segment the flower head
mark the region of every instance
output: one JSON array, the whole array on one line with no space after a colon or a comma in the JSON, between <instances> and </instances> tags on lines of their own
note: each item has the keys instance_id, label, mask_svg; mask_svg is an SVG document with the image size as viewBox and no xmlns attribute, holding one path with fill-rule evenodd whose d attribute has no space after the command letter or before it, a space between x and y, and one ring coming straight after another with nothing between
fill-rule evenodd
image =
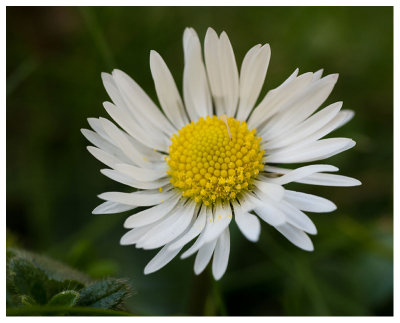
<instances>
[{"instance_id":1,"label":"flower head","mask_svg":"<svg viewBox=\"0 0 400 323\"><path fill-rule=\"evenodd\" d=\"M121 239L122 246L134 244L137 248L150 249L162 248L145 268L145 275L161 268L174 258L190 241L197 239L180 257L185 258L197 252L194 268L196 274L201 273L213 257L212 269L215 279L220 279L227 268L230 249L229 225L233 218L244 236L252 241L257 241L260 233L260 219L274 227L297 247L310 251L314 248L308 234L317 234L314 224L304 212L330 212L336 209L335 205L325 198L286 189L283 185L293 182L315 185L334 186L352 186L361 184L357 179L328 173L339 170L334 166L323 164L308 165L294 169L281 168L274 165L310 162L327 158L355 146L355 142L347 138L322 138L351 119L354 112L341 109L342 102L334 103L316 112L331 92L338 78L337 73L322 77L322 71L298 75L298 69L277 88L269 91L259 104L255 106L265 78L270 58L270 45L256 45L248 51L238 72L233 50L225 31L219 37L213 29L208 29L204 44L204 65L199 38L193 29L186 28L183 38L184 56L183 101L172 76L161 56L155 51L150 52L150 66L161 110L157 107L134 80L120 70L102 74L103 83L113 103L105 102L104 107L115 123L103 118L89 118L89 123L93 130L82 129L83 134L95 146L89 146L88 151L110 168L100 170L105 176L138 190L131 193L107 192L98 196L106 201L93 210L94 214L117 213L141 207L149 207L128 217L123 225L130 230Z\"/></svg>"}]
</instances>

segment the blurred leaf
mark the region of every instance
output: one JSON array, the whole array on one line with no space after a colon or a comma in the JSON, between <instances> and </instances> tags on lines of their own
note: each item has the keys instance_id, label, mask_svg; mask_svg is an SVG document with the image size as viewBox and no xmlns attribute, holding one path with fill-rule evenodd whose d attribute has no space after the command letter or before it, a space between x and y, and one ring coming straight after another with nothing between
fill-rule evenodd
<instances>
[{"instance_id":1,"label":"blurred leaf","mask_svg":"<svg viewBox=\"0 0 400 323\"><path fill-rule=\"evenodd\" d=\"M59 293L53 296L48 303L48 305L55 306L74 306L79 298L79 293L75 291L71 290L67 290Z\"/></svg>"},{"instance_id":2,"label":"blurred leaf","mask_svg":"<svg viewBox=\"0 0 400 323\"><path fill-rule=\"evenodd\" d=\"M100 308L114 309L119 308L122 303L130 294L130 288L126 281L118 279L110 278L109 279L95 283L86 288L82 289L80 292L81 296L77 304L79 306L84 306Z\"/></svg>"}]
</instances>

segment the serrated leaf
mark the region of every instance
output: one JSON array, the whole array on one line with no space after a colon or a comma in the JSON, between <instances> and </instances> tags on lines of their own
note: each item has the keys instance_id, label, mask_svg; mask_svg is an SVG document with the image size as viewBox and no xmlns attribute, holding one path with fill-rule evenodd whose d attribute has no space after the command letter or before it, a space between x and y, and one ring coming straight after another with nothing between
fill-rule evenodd
<instances>
[{"instance_id":1,"label":"serrated leaf","mask_svg":"<svg viewBox=\"0 0 400 323\"><path fill-rule=\"evenodd\" d=\"M49 258L17 249L9 249L7 252L7 290L10 294L11 304L18 305L23 304L20 296L22 295L31 297L37 304L46 304L54 295L66 290L78 290L86 286L90 281L87 276L60 263Z\"/></svg>"},{"instance_id":2,"label":"serrated leaf","mask_svg":"<svg viewBox=\"0 0 400 323\"><path fill-rule=\"evenodd\" d=\"M95 283L85 288L80 291L80 297L77 303L77 306L86 306L99 308L112 309L120 308L119 307L130 293L130 286L123 280L110 278L105 280Z\"/></svg>"},{"instance_id":3,"label":"serrated leaf","mask_svg":"<svg viewBox=\"0 0 400 323\"><path fill-rule=\"evenodd\" d=\"M88 276L60 262L45 256L29 252L21 249L13 248L8 248L7 251L7 262L12 259L17 258L24 259L30 262L36 267L45 273L48 278L58 281L76 281L83 285L89 285L92 281Z\"/></svg>"},{"instance_id":4,"label":"serrated leaf","mask_svg":"<svg viewBox=\"0 0 400 323\"><path fill-rule=\"evenodd\" d=\"M68 290L59 293L53 296L50 300L47 305L54 306L74 306L78 300L80 295L78 292L72 290Z\"/></svg>"}]
</instances>

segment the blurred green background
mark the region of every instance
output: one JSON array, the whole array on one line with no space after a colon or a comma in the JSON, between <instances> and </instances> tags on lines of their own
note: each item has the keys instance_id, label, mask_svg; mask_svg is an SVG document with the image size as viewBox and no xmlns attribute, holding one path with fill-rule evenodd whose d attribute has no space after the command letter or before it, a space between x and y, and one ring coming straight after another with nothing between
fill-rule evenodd
<instances>
[{"instance_id":1,"label":"blurred green background","mask_svg":"<svg viewBox=\"0 0 400 323\"><path fill-rule=\"evenodd\" d=\"M7 7L7 243L45 254L65 262L97 278L112 276L129 278L135 292L126 306L130 312L145 315L393 315L393 9L389 7L117 7L76 8L71 7ZM248 49L258 43L269 43L273 52L262 96L282 82L299 66L301 73L324 68L326 74L339 72L339 80L327 103L344 100L344 108L356 110L356 118L333 135L353 138L357 143L355 148L325 161L339 167L341 173L361 179L363 186L351 188L329 188L296 184L289 187L329 198L338 205L338 210L329 214L310 214L319 231L313 239L316 252L310 253L297 249L271 227L263 223L260 241L255 244L249 242L239 233L235 224L231 225L231 253L227 272L219 283L213 282L208 271L197 277L193 272L194 257L184 260L177 258L159 272L148 276L143 275L144 266L157 252L119 246L119 240L126 230L121 226L128 214L92 215L91 210L101 202L95 195L110 190L128 190L121 184L115 183L99 173L99 168L105 168L86 151L87 142L79 130L87 126L86 117L107 116L101 103L109 99L102 85L99 72L120 68L132 76L157 103L149 67L149 51L154 48L163 56L181 89L183 67L182 36L185 26L194 26L202 40L208 26L228 33L239 65Z\"/></svg>"}]
</instances>

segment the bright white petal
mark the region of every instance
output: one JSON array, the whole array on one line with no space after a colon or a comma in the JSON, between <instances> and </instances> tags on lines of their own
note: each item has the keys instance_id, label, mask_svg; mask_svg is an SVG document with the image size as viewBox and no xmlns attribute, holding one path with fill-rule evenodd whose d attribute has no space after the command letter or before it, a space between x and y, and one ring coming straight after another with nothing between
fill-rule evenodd
<instances>
[{"instance_id":1,"label":"bright white petal","mask_svg":"<svg viewBox=\"0 0 400 323\"><path fill-rule=\"evenodd\" d=\"M95 208L92 212L92 214L111 214L124 212L136 208L135 206L121 204L121 203L106 201L101 204Z\"/></svg>"},{"instance_id":2,"label":"bright white petal","mask_svg":"<svg viewBox=\"0 0 400 323\"><path fill-rule=\"evenodd\" d=\"M341 120L343 121L337 125L337 128L339 128L346 124L348 122L353 118L355 114L354 111L350 110L343 110L338 114L341 114L345 117Z\"/></svg>"},{"instance_id":3,"label":"bright white petal","mask_svg":"<svg viewBox=\"0 0 400 323\"><path fill-rule=\"evenodd\" d=\"M340 110L343 102L337 102L323 109L312 116L300 124L274 139L267 142L269 150L274 149L281 147L287 146L294 143L298 142L315 132L324 126L336 116Z\"/></svg>"},{"instance_id":4,"label":"bright white petal","mask_svg":"<svg viewBox=\"0 0 400 323\"><path fill-rule=\"evenodd\" d=\"M150 67L159 101L164 111L175 127L179 129L188 123L188 121L181 98L173 78L167 66L162 58L156 51L152 50L150 54Z\"/></svg>"},{"instance_id":5,"label":"bright white petal","mask_svg":"<svg viewBox=\"0 0 400 323\"><path fill-rule=\"evenodd\" d=\"M152 169L138 167L131 165L119 163L113 166L113 168L124 174L133 178L139 181L152 181L157 180L163 177L167 176L167 164L163 163Z\"/></svg>"},{"instance_id":6,"label":"bright white petal","mask_svg":"<svg viewBox=\"0 0 400 323\"><path fill-rule=\"evenodd\" d=\"M243 212L240 207L237 203L233 203L234 211L235 215L235 221L243 235L249 240L253 242L258 241L261 230L260 220L256 216L247 212Z\"/></svg>"},{"instance_id":7,"label":"bright white petal","mask_svg":"<svg viewBox=\"0 0 400 323\"><path fill-rule=\"evenodd\" d=\"M297 98L293 102L289 102L287 107L283 112L276 115L260 132L264 139L270 140L278 136L287 130L295 126L304 120L317 110L321 104L325 101L331 92L338 78L338 74L331 74L313 83Z\"/></svg>"},{"instance_id":8,"label":"bright white petal","mask_svg":"<svg viewBox=\"0 0 400 323\"><path fill-rule=\"evenodd\" d=\"M307 215L302 212L298 209L289 203L282 200L280 204L279 202L279 208L285 213L286 217L286 221L301 230L306 232L310 234L316 234L317 230L314 224Z\"/></svg>"},{"instance_id":9,"label":"bright white petal","mask_svg":"<svg viewBox=\"0 0 400 323\"><path fill-rule=\"evenodd\" d=\"M215 248L212 266L212 270L214 278L218 280L222 277L226 270L228 264L230 249L230 239L229 228L226 228L219 238L217 244Z\"/></svg>"},{"instance_id":10,"label":"bright white petal","mask_svg":"<svg viewBox=\"0 0 400 323\"><path fill-rule=\"evenodd\" d=\"M309 251L313 251L314 249L313 244L311 240L306 233L299 229L288 223L285 223L285 224L274 227L292 243L298 247L304 250Z\"/></svg>"},{"instance_id":11,"label":"bright white petal","mask_svg":"<svg viewBox=\"0 0 400 323\"><path fill-rule=\"evenodd\" d=\"M294 170L285 169L271 166L267 166L267 171L269 172L280 173L285 175L275 178L268 178L268 181L281 185L284 185L289 183L298 181L298 180L309 176L312 174L322 172L333 172L338 170L338 168L334 166L330 165L308 165L310 166L305 166L298 168Z\"/></svg>"},{"instance_id":12,"label":"bright white petal","mask_svg":"<svg viewBox=\"0 0 400 323\"><path fill-rule=\"evenodd\" d=\"M135 118L138 118L138 121L146 124L150 123L155 129L165 133L169 138L176 130L162 113L158 107L154 103L137 83L125 73L121 70L115 69L113 72L113 77L123 97L125 98L127 105L131 110Z\"/></svg>"},{"instance_id":13,"label":"bright white petal","mask_svg":"<svg viewBox=\"0 0 400 323\"><path fill-rule=\"evenodd\" d=\"M196 275L199 275L205 269L211 258L218 240L214 240L212 241L207 243L202 246L199 250L196 256L194 266L194 271Z\"/></svg>"},{"instance_id":14,"label":"bright white petal","mask_svg":"<svg viewBox=\"0 0 400 323\"><path fill-rule=\"evenodd\" d=\"M170 140L163 136L156 136L153 132L143 128L138 124L134 118L130 116L127 112L121 109L109 102L104 102L103 105L107 112L116 123L135 139L145 146L150 148L155 149L166 152L168 151L168 147ZM101 120L104 118L100 118Z\"/></svg>"},{"instance_id":15,"label":"bright white petal","mask_svg":"<svg viewBox=\"0 0 400 323\"><path fill-rule=\"evenodd\" d=\"M205 242L205 238L207 234L213 223L213 213L211 207L207 207L206 210L206 224L205 228L201 231L201 233L196 240L194 244L181 255L181 259L184 259L190 256L200 249L204 244Z\"/></svg>"},{"instance_id":16,"label":"bright white petal","mask_svg":"<svg viewBox=\"0 0 400 323\"><path fill-rule=\"evenodd\" d=\"M111 168L114 168L117 163L118 165L121 161L116 157L110 153L104 151L96 147L91 146L87 146L88 151L97 159L103 163Z\"/></svg>"},{"instance_id":17,"label":"bright white petal","mask_svg":"<svg viewBox=\"0 0 400 323\"><path fill-rule=\"evenodd\" d=\"M240 83L239 105L236 118L239 120L246 120L252 109L259 95L264 82L268 67L271 54L270 46L267 44L263 46L257 45L249 50L244 59L241 67L239 85Z\"/></svg>"},{"instance_id":18,"label":"bright white petal","mask_svg":"<svg viewBox=\"0 0 400 323\"><path fill-rule=\"evenodd\" d=\"M129 163L130 161L121 150L112 143L111 143L105 139L95 132L87 129L81 129L82 134L93 144L100 149L107 152L112 155L113 155L118 159L125 162Z\"/></svg>"},{"instance_id":19,"label":"bright white petal","mask_svg":"<svg viewBox=\"0 0 400 323\"><path fill-rule=\"evenodd\" d=\"M131 228L144 226L155 222L161 219L167 215L177 204L180 197L178 194L177 196L172 198L165 202L150 208L134 214L130 216L125 220L124 227L127 228Z\"/></svg>"},{"instance_id":20,"label":"bright white petal","mask_svg":"<svg viewBox=\"0 0 400 323\"><path fill-rule=\"evenodd\" d=\"M120 242L121 245L133 245L145 235L146 235L148 231L152 228L153 224L149 224L151 225L142 226L144 227L135 228L127 232L121 237Z\"/></svg>"},{"instance_id":21,"label":"bright white petal","mask_svg":"<svg viewBox=\"0 0 400 323\"><path fill-rule=\"evenodd\" d=\"M259 191L261 191L261 192L264 197L272 199L276 201L280 201L283 198L285 189L280 185L269 182L262 181L258 180L254 180L254 184Z\"/></svg>"},{"instance_id":22,"label":"bright white petal","mask_svg":"<svg viewBox=\"0 0 400 323\"><path fill-rule=\"evenodd\" d=\"M133 162L137 165L143 167L152 167L152 164L148 161L146 157L141 155L141 154L136 148L129 140L126 134L113 124L113 123L106 119L101 119L102 124L104 129L107 134L116 144L125 155Z\"/></svg>"},{"instance_id":23,"label":"bright white petal","mask_svg":"<svg viewBox=\"0 0 400 323\"><path fill-rule=\"evenodd\" d=\"M170 198L175 194L174 189L166 192L160 192L157 190L147 190L145 191L140 191L131 193L113 192L108 192L100 194L98 197L105 200L116 202L128 205L139 206L150 206L162 203L166 201Z\"/></svg>"},{"instance_id":24,"label":"bright white petal","mask_svg":"<svg viewBox=\"0 0 400 323\"><path fill-rule=\"evenodd\" d=\"M101 169L100 172L109 178L120 183L136 188L141 189L150 189L161 188L170 183L168 178L164 178L152 181L146 181L148 182L140 181L136 180L131 177L121 173L118 171L111 169Z\"/></svg>"},{"instance_id":25,"label":"bright white petal","mask_svg":"<svg viewBox=\"0 0 400 323\"><path fill-rule=\"evenodd\" d=\"M286 219L285 213L280 210L278 206L280 202L275 202L272 200L268 199L264 199L259 201L262 202L254 208L254 210L261 219L269 224L273 226L276 226L284 223Z\"/></svg>"},{"instance_id":26,"label":"bright white petal","mask_svg":"<svg viewBox=\"0 0 400 323\"><path fill-rule=\"evenodd\" d=\"M306 147L302 147L298 149L289 149L278 152L267 156L267 162L274 163L297 163L308 162L325 159L344 151L354 147L355 143L352 139L346 138L331 138L319 140L311 144Z\"/></svg>"},{"instance_id":27,"label":"bright white petal","mask_svg":"<svg viewBox=\"0 0 400 323\"><path fill-rule=\"evenodd\" d=\"M297 182L305 184L315 185L330 186L337 186L341 187L356 186L361 185L361 182L358 180L347 176L331 174L316 173L311 175L310 175L299 180Z\"/></svg>"},{"instance_id":28,"label":"bright white petal","mask_svg":"<svg viewBox=\"0 0 400 323\"><path fill-rule=\"evenodd\" d=\"M208 78L209 79L211 92L213 97L216 109L217 116L225 114L229 117L235 114L237 106L239 94L239 77L234 54L228 37L225 32L221 32L220 39L212 28L208 28L205 39L204 48L204 54Z\"/></svg>"},{"instance_id":29,"label":"bright white petal","mask_svg":"<svg viewBox=\"0 0 400 323\"><path fill-rule=\"evenodd\" d=\"M296 69L294 73L284 82L278 87L272 90L270 90L261 102L254 110L251 115L248 122L249 129L257 128L261 130L264 127L260 127L267 121L281 111L285 111L285 109L298 99L311 82L313 74L311 73L306 73L297 77L298 69Z\"/></svg>"},{"instance_id":30,"label":"bright white petal","mask_svg":"<svg viewBox=\"0 0 400 323\"><path fill-rule=\"evenodd\" d=\"M194 214L196 206L195 202L190 201L184 206L183 203L179 203L172 212L153 227L142 239L137 242L137 247L145 249L153 249L158 248L172 241L182 234L188 227L192 221Z\"/></svg>"},{"instance_id":31,"label":"bright white petal","mask_svg":"<svg viewBox=\"0 0 400 323\"><path fill-rule=\"evenodd\" d=\"M206 208L204 207L203 206L196 220L189 231L178 240L170 245L169 249L174 249L181 248L197 236L202 232L206 224Z\"/></svg>"},{"instance_id":32,"label":"bright white petal","mask_svg":"<svg viewBox=\"0 0 400 323\"><path fill-rule=\"evenodd\" d=\"M210 229L206 232L205 241L206 243L211 241L217 238L229 224L231 222L232 218L232 212L229 204L223 205L221 203L217 203L214 215L214 218L212 223L210 223Z\"/></svg>"},{"instance_id":33,"label":"bright white petal","mask_svg":"<svg viewBox=\"0 0 400 323\"><path fill-rule=\"evenodd\" d=\"M157 254L146 266L144 270L144 274L146 275L154 272L157 271L163 267L171 261L180 251L180 249L173 250L169 250L167 245L160 250Z\"/></svg>"},{"instance_id":34,"label":"bright white petal","mask_svg":"<svg viewBox=\"0 0 400 323\"><path fill-rule=\"evenodd\" d=\"M212 102L205 69L202 58L200 41L196 33L193 28L186 28L183 36L184 42L184 50L185 62L183 80L183 90L185 105L190 118L192 120L196 122L199 117L205 117L208 115L212 116Z\"/></svg>"},{"instance_id":35,"label":"bright white petal","mask_svg":"<svg viewBox=\"0 0 400 323\"><path fill-rule=\"evenodd\" d=\"M285 200L286 200L297 208L304 211L322 213L327 212L331 212L337 209L336 205L332 202L324 198L317 196L300 192L288 190L285 190Z\"/></svg>"}]
</instances>

